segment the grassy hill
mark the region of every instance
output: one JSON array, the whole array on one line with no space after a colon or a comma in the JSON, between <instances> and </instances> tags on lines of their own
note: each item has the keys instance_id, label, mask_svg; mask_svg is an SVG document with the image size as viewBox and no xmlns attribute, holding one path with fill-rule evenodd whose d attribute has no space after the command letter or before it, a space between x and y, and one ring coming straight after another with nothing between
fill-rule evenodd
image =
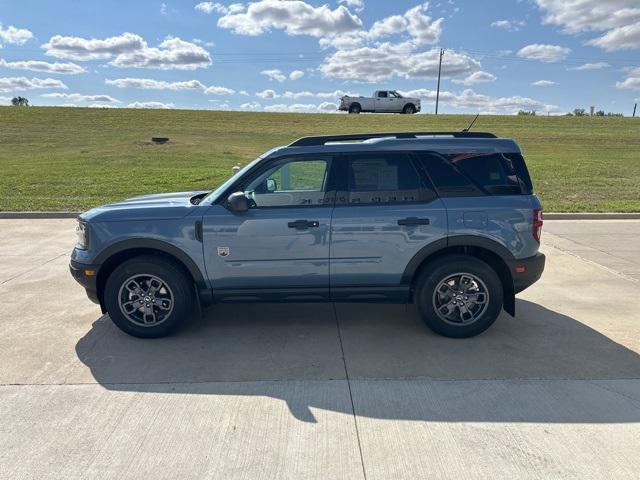
<instances>
[{"instance_id":1,"label":"grassy hill","mask_svg":"<svg viewBox=\"0 0 640 480\"><path fill-rule=\"evenodd\" d=\"M361 115L258 113L208 111L0 107L0 210L80 210L141 193L213 188L229 176L233 165L246 162L274 146L286 144L298 137L313 134L414 130L459 130L468 125L472 116L432 115ZM473 129L515 138L523 148L537 191L548 211L640 211L640 118L607 118L486 116L479 119ZM153 136L169 136L172 142L162 146L145 144Z\"/></svg>"}]
</instances>

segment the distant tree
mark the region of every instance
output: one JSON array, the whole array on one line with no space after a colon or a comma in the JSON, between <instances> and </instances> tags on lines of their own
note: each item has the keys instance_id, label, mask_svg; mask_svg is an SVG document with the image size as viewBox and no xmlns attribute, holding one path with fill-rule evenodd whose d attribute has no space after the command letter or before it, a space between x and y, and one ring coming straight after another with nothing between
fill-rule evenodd
<instances>
[{"instance_id":1,"label":"distant tree","mask_svg":"<svg viewBox=\"0 0 640 480\"><path fill-rule=\"evenodd\" d=\"M605 112L602 110L598 110L600 111L595 112L595 116L599 116L600 117L605 116Z\"/></svg>"},{"instance_id":2,"label":"distant tree","mask_svg":"<svg viewBox=\"0 0 640 480\"><path fill-rule=\"evenodd\" d=\"M538 113L534 110L529 111L521 110L517 112L519 116L536 116L537 114Z\"/></svg>"},{"instance_id":3,"label":"distant tree","mask_svg":"<svg viewBox=\"0 0 640 480\"><path fill-rule=\"evenodd\" d=\"M12 99L12 105L15 106L29 106L29 100L24 97L18 96L13 98Z\"/></svg>"},{"instance_id":4,"label":"distant tree","mask_svg":"<svg viewBox=\"0 0 640 480\"><path fill-rule=\"evenodd\" d=\"M575 108L573 112L574 115L580 117L586 116L586 113L584 108Z\"/></svg>"},{"instance_id":5,"label":"distant tree","mask_svg":"<svg viewBox=\"0 0 640 480\"><path fill-rule=\"evenodd\" d=\"M621 113L617 113L609 112L605 115L609 117L623 117L625 116Z\"/></svg>"}]
</instances>

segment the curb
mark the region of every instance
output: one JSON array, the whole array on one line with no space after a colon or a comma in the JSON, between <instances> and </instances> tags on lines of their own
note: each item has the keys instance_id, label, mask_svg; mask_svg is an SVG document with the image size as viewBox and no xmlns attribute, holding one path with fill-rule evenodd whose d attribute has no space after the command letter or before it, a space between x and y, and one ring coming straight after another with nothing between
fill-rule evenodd
<instances>
[{"instance_id":1,"label":"curb","mask_svg":"<svg viewBox=\"0 0 640 480\"><path fill-rule=\"evenodd\" d=\"M640 219L640 213L549 213L543 212L543 220L627 220L631 219L636 220Z\"/></svg>"},{"instance_id":2,"label":"curb","mask_svg":"<svg viewBox=\"0 0 640 480\"><path fill-rule=\"evenodd\" d=\"M640 220L640 213L545 213L543 215L543 220ZM0 212L0 219L59 219L76 218L81 212Z\"/></svg>"}]
</instances>

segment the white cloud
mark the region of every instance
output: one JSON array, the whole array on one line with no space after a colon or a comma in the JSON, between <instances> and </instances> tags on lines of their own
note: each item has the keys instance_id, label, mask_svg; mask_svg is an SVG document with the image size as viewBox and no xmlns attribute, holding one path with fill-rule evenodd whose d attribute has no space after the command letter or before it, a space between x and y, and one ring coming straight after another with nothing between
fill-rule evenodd
<instances>
[{"instance_id":1,"label":"white cloud","mask_svg":"<svg viewBox=\"0 0 640 480\"><path fill-rule=\"evenodd\" d=\"M553 86L557 85L557 82L548 80L540 80L536 81L531 84L532 86L541 87L546 87Z\"/></svg>"},{"instance_id":2,"label":"white cloud","mask_svg":"<svg viewBox=\"0 0 640 480\"><path fill-rule=\"evenodd\" d=\"M426 15L429 6L428 2L407 10L403 15L393 15L375 22L368 31L362 30L348 32L344 34L331 36L321 39L320 43L322 47L330 46L341 49L352 48L362 45L365 41L369 42L396 35L407 34L415 46L437 43L441 37L443 17L434 21L430 16Z\"/></svg>"},{"instance_id":3,"label":"white cloud","mask_svg":"<svg viewBox=\"0 0 640 480\"><path fill-rule=\"evenodd\" d=\"M130 33L125 33L119 36L111 37L104 39L87 39L79 37L67 37L58 35L51 37L48 43L41 45L45 49L47 55L59 58L64 58L81 61L103 59L107 59L122 54L140 51L148 47L143 38L138 35Z\"/></svg>"},{"instance_id":4,"label":"white cloud","mask_svg":"<svg viewBox=\"0 0 640 480\"><path fill-rule=\"evenodd\" d=\"M490 73L483 71L477 71L470 75L464 79L460 80L461 79L456 79L452 80L453 83L462 84L466 86L474 85L474 84L486 82L493 82L498 78Z\"/></svg>"},{"instance_id":5,"label":"white cloud","mask_svg":"<svg viewBox=\"0 0 640 480\"><path fill-rule=\"evenodd\" d=\"M228 5L224 5L220 3L216 2L202 2L195 5L195 9L204 13L209 14L215 12L220 14L224 14L240 12L244 10L244 6L240 3L236 3Z\"/></svg>"},{"instance_id":6,"label":"white cloud","mask_svg":"<svg viewBox=\"0 0 640 480\"><path fill-rule=\"evenodd\" d=\"M634 0L575 0L571 1L561 0L535 0L545 14L544 23L562 26L565 33L576 34L587 32L606 32L602 36L588 41L587 43L610 51L624 49L635 49L640 48L640 4Z\"/></svg>"},{"instance_id":7,"label":"white cloud","mask_svg":"<svg viewBox=\"0 0 640 480\"><path fill-rule=\"evenodd\" d=\"M588 41L587 44L600 47L607 51L612 51L628 49L635 49L640 48L640 21L634 24L622 26L609 31L601 37Z\"/></svg>"},{"instance_id":8,"label":"white cloud","mask_svg":"<svg viewBox=\"0 0 640 480\"><path fill-rule=\"evenodd\" d=\"M272 29L280 29L291 35L308 35L318 37L322 37L344 33L360 29L362 25L361 20L342 5L332 10L327 4L315 7L301 0L290 0L286 1L274 0L261 0L247 4L242 10L231 11L219 18L217 23L218 27L232 30L234 33L253 36L262 34Z\"/></svg>"},{"instance_id":9,"label":"white cloud","mask_svg":"<svg viewBox=\"0 0 640 480\"><path fill-rule=\"evenodd\" d=\"M314 113L332 111L337 111L337 105L329 102L324 102L320 104L277 104L265 106L263 110L267 112L280 112L303 113Z\"/></svg>"},{"instance_id":10,"label":"white cloud","mask_svg":"<svg viewBox=\"0 0 640 480\"><path fill-rule=\"evenodd\" d=\"M573 68L570 70L575 70L579 71L586 70L595 70L609 68L611 65L605 62L598 62L594 63L586 63L582 65Z\"/></svg>"},{"instance_id":11,"label":"white cloud","mask_svg":"<svg viewBox=\"0 0 640 480\"><path fill-rule=\"evenodd\" d=\"M470 89L466 89L460 93L445 91L440 91L440 100L441 104L448 105L459 110L489 113L505 113L512 114L520 110L552 111L558 108L553 105L548 105L540 101L525 97L518 96L504 97L493 97L477 93ZM417 89L419 90L403 91L401 93L406 96L421 98L424 102L434 103L436 96L436 91L427 89Z\"/></svg>"},{"instance_id":12,"label":"white cloud","mask_svg":"<svg viewBox=\"0 0 640 480\"><path fill-rule=\"evenodd\" d=\"M240 109L245 110L250 110L255 111L260 109L262 105L258 102L248 102L240 105Z\"/></svg>"},{"instance_id":13,"label":"white cloud","mask_svg":"<svg viewBox=\"0 0 640 480\"><path fill-rule=\"evenodd\" d=\"M639 67L627 72L627 76L623 81L615 83L618 89L623 89L640 91L640 67Z\"/></svg>"},{"instance_id":14,"label":"white cloud","mask_svg":"<svg viewBox=\"0 0 640 480\"><path fill-rule=\"evenodd\" d=\"M286 76L281 70L277 69L272 69L268 70L264 70L259 73L269 78L270 80L279 82L283 82L287 78Z\"/></svg>"},{"instance_id":15,"label":"white cloud","mask_svg":"<svg viewBox=\"0 0 640 480\"><path fill-rule=\"evenodd\" d=\"M384 43L374 46L361 47L349 50L339 50L328 56L320 66L320 70L326 77L374 82L384 81L396 77L409 79L414 78L436 78L438 72L439 54L440 50L436 48L421 52L415 50L415 46L410 41L398 44ZM445 78L463 75L468 75L480 69L480 63L468 55L449 50L446 54L446 59L443 63L442 72Z\"/></svg>"},{"instance_id":16,"label":"white cloud","mask_svg":"<svg viewBox=\"0 0 640 480\"><path fill-rule=\"evenodd\" d=\"M203 90L208 88L198 80L194 80L175 82L169 82L143 78L120 78L118 79L109 79L105 80L106 84L115 86L119 88L132 88L145 89L168 90Z\"/></svg>"},{"instance_id":17,"label":"white cloud","mask_svg":"<svg viewBox=\"0 0 640 480\"><path fill-rule=\"evenodd\" d=\"M215 46L215 43L210 41L205 41L198 38L194 38L193 40L192 38L192 42L198 45L200 45L204 47L211 48Z\"/></svg>"},{"instance_id":18,"label":"white cloud","mask_svg":"<svg viewBox=\"0 0 640 480\"><path fill-rule=\"evenodd\" d=\"M290 72L289 77L290 80L295 81L301 79L305 74L303 71L299 70L293 70L295 71Z\"/></svg>"},{"instance_id":19,"label":"white cloud","mask_svg":"<svg viewBox=\"0 0 640 480\"><path fill-rule=\"evenodd\" d=\"M127 108L146 109L171 109L176 107L173 103L165 103L153 101L147 102L134 102L127 105Z\"/></svg>"},{"instance_id":20,"label":"white cloud","mask_svg":"<svg viewBox=\"0 0 640 480\"><path fill-rule=\"evenodd\" d=\"M405 13L405 17L408 23L407 30L416 45L423 45L434 44L439 41L442 31L442 26L443 18L433 21L430 16L425 15L428 9L428 3L424 3L409 10Z\"/></svg>"},{"instance_id":21,"label":"white cloud","mask_svg":"<svg viewBox=\"0 0 640 480\"><path fill-rule=\"evenodd\" d=\"M115 86L119 88L133 88L153 90L170 90L174 91L189 90L198 90L202 91L206 94L215 95L230 95L236 93L233 89L221 86L206 86L198 80L193 80L174 82L170 82L144 78L121 78L119 79L109 79L105 80L106 84Z\"/></svg>"},{"instance_id":22,"label":"white cloud","mask_svg":"<svg viewBox=\"0 0 640 480\"><path fill-rule=\"evenodd\" d=\"M501 28L512 32L516 32L526 25L526 21L510 20L499 20L494 22L489 26L496 28Z\"/></svg>"},{"instance_id":23,"label":"white cloud","mask_svg":"<svg viewBox=\"0 0 640 480\"><path fill-rule=\"evenodd\" d=\"M0 22L0 48L2 43L22 45L32 38L33 38L33 33L27 29L19 28L10 25L5 29Z\"/></svg>"},{"instance_id":24,"label":"white cloud","mask_svg":"<svg viewBox=\"0 0 640 480\"><path fill-rule=\"evenodd\" d=\"M29 79L25 77L4 77L0 79L0 92L8 92L38 89L68 89L68 87L62 82L60 80L48 78L43 79L37 78Z\"/></svg>"},{"instance_id":25,"label":"white cloud","mask_svg":"<svg viewBox=\"0 0 640 480\"><path fill-rule=\"evenodd\" d=\"M267 89L260 92L257 92L256 95L260 98L267 99L271 99L276 98L279 96L274 90L270 89Z\"/></svg>"},{"instance_id":26,"label":"white cloud","mask_svg":"<svg viewBox=\"0 0 640 480\"><path fill-rule=\"evenodd\" d=\"M160 14L166 16L168 13L167 8L168 8L166 3L161 3Z\"/></svg>"},{"instance_id":27,"label":"white cloud","mask_svg":"<svg viewBox=\"0 0 640 480\"><path fill-rule=\"evenodd\" d=\"M66 93L49 93L47 94L42 94L41 97L44 98L59 99L63 99L67 100L71 102L85 102L108 103L120 103L118 100L108 95L86 95L75 93L70 94Z\"/></svg>"},{"instance_id":28,"label":"white cloud","mask_svg":"<svg viewBox=\"0 0 640 480\"><path fill-rule=\"evenodd\" d=\"M132 68L143 68L193 70L199 68L207 67L212 64L210 54L201 47L193 43L185 41L176 37L168 37L156 48L146 47L139 51L119 54L111 63L115 66Z\"/></svg>"},{"instance_id":29,"label":"white cloud","mask_svg":"<svg viewBox=\"0 0 640 480\"><path fill-rule=\"evenodd\" d=\"M121 35L104 39L87 39L79 37L65 37L58 35L51 38L48 43L42 45L47 55L81 61L104 59L113 59L111 64L118 67L192 70L198 68L208 67L211 63L211 57L207 51L194 43L188 42L176 37L168 37L156 47L149 47L144 39L138 35L130 33L125 33Z\"/></svg>"},{"instance_id":30,"label":"white cloud","mask_svg":"<svg viewBox=\"0 0 640 480\"><path fill-rule=\"evenodd\" d=\"M569 48L553 45L539 44L531 44L523 48L518 52L518 56L533 60L537 60L546 63L555 63L565 59L572 50Z\"/></svg>"},{"instance_id":31,"label":"white cloud","mask_svg":"<svg viewBox=\"0 0 640 480\"><path fill-rule=\"evenodd\" d=\"M24 70L60 74L77 74L84 73L86 70L82 67L73 63L57 63L59 62L52 63L41 61L30 60L26 61L16 61L8 62L4 59L0 59L0 67L9 68L7 69Z\"/></svg>"},{"instance_id":32,"label":"white cloud","mask_svg":"<svg viewBox=\"0 0 640 480\"><path fill-rule=\"evenodd\" d=\"M343 4L357 12L362 12L360 11L364 10L365 6L364 0L338 0L338 3Z\"/></svg>"},{"instance_id":33,"label":"white cloud","mask_svg":"<svg viewBox=\"0 0 640 480\"><path fill-rule=\"evenodd\" d=\"M235 93L235 90L226 87L218 86L211 86L206 88L204 92L205 94L214 95L231 95Z\"/></svg>"}]
</instances>

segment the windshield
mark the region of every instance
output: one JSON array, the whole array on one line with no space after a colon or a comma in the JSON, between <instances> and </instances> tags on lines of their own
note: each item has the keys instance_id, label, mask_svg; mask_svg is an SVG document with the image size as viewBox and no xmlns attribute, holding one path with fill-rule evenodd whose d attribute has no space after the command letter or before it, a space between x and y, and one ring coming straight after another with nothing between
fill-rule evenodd
<instances>
[{"instance_id":1,"label":"windshield","mask_svg":"<svg viewBox=\"0 0 640 480\"><path fill-rule=\"evenodd\" d=\"M238 179L254 166L260 161L264 158L282 147L278 147L273 149L266 152L245 166L232 176L220 186L205 196L199 204L212 204L218 197L221 194L228 188Z\"/></svg>"}]
</instances>

